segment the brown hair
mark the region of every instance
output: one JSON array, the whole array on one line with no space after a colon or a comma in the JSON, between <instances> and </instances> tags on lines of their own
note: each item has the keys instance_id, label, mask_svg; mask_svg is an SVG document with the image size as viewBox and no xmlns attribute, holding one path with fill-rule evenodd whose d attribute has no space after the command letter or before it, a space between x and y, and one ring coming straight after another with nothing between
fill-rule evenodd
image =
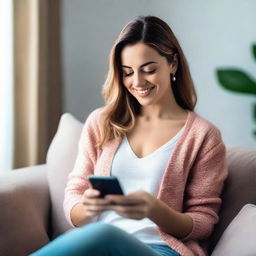
<instances>
[{"instance_id":1,"label":"brown hair","mask_svg":"<svg viewBox=\"0 0 256 256\"><path fill-rule=\"evenodd\" d=\"M187 62L182 50L174 34L168 25L160 19L154 16L139 16L130 22L124 27L111 50L109 58L109 69L105 83L104 82L102 93L106 103L103 109L102 119L100 125L101 139L99 146L101 147L110 140L117 137L122 136L134 126L135 122L135 116L139 114L140 110L140 105L136 99L129 93L123 84L122 78L121 59L121 53L124 47L128 45L132 45L141 42L146 44L153 48L161 55L167 58L168 62L172 63L174 54L176 54L178 59L178 68L176 72L176 81L172 84L172 88L177 104L184 109L193 111L197 100L196 93Z\"/></svg>"}]
</instances>

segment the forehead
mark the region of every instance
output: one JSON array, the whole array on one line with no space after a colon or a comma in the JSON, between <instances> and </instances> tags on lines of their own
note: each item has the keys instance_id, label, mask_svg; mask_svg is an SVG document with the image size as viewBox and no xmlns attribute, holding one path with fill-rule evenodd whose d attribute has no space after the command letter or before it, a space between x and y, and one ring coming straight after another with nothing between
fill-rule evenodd
<instances>
[{"instance_id":1,"label":"forehead","mask_svg":"<svg viewBox=\"0 0 256 256\"><path fill-rule=\"evenodd\" d=\"M140 42L133 45L128 45L124 47L121 53L121 64L124 65L133 67L139 66L144 63L147 62L151 61L160 62L165 60L165 57L161 56L156 50L149 46L143 43L140 43Z\"/></svg>"}]
</instances>

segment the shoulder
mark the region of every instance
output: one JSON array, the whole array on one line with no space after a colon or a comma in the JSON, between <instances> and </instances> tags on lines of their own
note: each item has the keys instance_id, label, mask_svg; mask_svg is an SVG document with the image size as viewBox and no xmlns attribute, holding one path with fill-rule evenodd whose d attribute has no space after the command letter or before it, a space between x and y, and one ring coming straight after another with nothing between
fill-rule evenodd
<instances>
[{"instance_id":1,"label":"shoulder","mask_svg":"<svg viewBox=\"0 0 256 256\"><path fill-rule=\"evenodd\" d=\"M182 141L180 141L180 152L182 148L183 151L191 156L192 161L198 161L202 160L202 163L208 162L212 160L217 166L216 159L218 159L219 163L225 163L226 151L226 147L222 139L221 133L218 127L208 120L198 114L194 112L190 112L190 115L187 126L186 133L184 136Z\"/></svg>"},{"instance_id":2,"label":"shoulder","mask_svg":"<svg viewBox=\"0 0 256 256\"><path fill-rule=\"evenodd\" d=\"M99 108L98 108L94 110L85 118L84 129L99 129L100 124L101 120L102 112L103 108L101 107Z\"/></svg>"},{"instance_id":3,"label":"shoulder","mask_svg":"<svg viewBox=\"0 0 256 256\"><path fill-rule=\"evenodd\" d=\"M92 123L99 122L103 108L101 107L99 108L98 108L94 110L90 113L86 119L86 122L84 123L88 123L88 122Z\"/></svg>"},{"instance_id":4,"label":"shoulder","mask_svg":"<svg viewBox=\"0 0 256 256\"><path fill-rule=\"evenodd\" d=\"M211 122L198 114L194 112L190 112L187 121L186 126L181 139L179 143L180 148L185 148L190 150L193 149L197 152L205 153L215 148L219 148L220 147L225 148L222 138L221 133L218 127L217 127Z\"/></svg>"},{"instance_id":5,"label":"shoulder","mask_svg":"<svg viewBox=\"0 0 256 256\"><path fill-rule=\"evenodd\" d=\"M221 137L221 133L219 128L211 122L198 114L194 112L190 112L191 118L190 117L191 126L190 128L194 135L201 137L209 137L213 139L222 140Z\"/></svg>"},{"instance_id":6,"label":"shoulder","mask_svg":"<svg viewBox=\"0 0 256 256\"><path fill-rule=\"evenodd\" d=\"M102 110L102 108L97 108L90 113L85 120L83 127L83 134L88 134L92 139L92 137L99 138L100 134L100 121Z\"/></svg>"}]
</instances>

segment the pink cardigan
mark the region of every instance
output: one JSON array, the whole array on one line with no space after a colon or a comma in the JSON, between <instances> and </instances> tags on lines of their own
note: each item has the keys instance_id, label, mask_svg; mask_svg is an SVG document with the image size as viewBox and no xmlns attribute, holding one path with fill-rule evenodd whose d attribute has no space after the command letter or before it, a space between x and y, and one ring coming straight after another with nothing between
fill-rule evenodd
<instances>
[{"instance_id":1,"label":"pink cardigan","mask_svg":"<svg viewBox=\"0 0 256 256\"><path fill-rule=\"evenodd\" d=\"M163 239L172 248L182 255L187 256L198 255L202 256L206 254L197 241L209 236L218 220L218 211L221 203L220 194L222 190L224 181L227 176L226 154L225 147L222 141L220 133L216 127L193 112L189 111L184 131L177 143L161 181L158 198L165 202L168 206L178 211L190 215L193 221L193 228L191 233L185 238L180 240L166 233L159 229L160 234ZM90 114L84 126L79 143L79 151L73 171L69 175L67 186L65 190L64 209L65 214L68 221L73 227L70 217L70 213L75 204L80 202L82 194L89 186L87 176L93 173L97 175L110 175L112 162L116 151L122 140L121 138L115 139L109 142L102 150L98 150L95 146L99 138L99 122L100 108Z\"/></svg>"}]
</instances>

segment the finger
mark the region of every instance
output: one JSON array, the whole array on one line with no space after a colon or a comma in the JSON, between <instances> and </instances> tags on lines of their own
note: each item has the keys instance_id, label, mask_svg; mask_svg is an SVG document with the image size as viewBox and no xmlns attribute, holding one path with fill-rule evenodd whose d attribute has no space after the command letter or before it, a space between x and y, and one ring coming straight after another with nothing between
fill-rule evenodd
<instances>
[{"instance_id":1,"label":"finger","mask_svg":"<svg viewBox=\"0 0 256 256\"><path fill-rule=\"evenodd\" d=\"M130 213L126 212L116 212L117 214L125 218L135 219L137 220L142 219L146 216L144 215L140 212L131 212L133 213L129 212Z\"/></svg>"},{"instance_id":2,"label":"finger","mask_svg":"<svg viewBox=\"0 0 256 256\"><path fill-rule=\"evenodd\" d=\"M100 215L102 212L103 211L86 211L86 216L92 218L90 217L95 217Z\"/></svg>"},{"instance_id":3,"label":"finger","mask_svg":"<svg viewBox=\"0 0 256 256\"><path fill-rule=\"evenodd\" d=\"M101 214L105 211L106 211L110 210L108 206L101 206L90 205L86 206L86 214L88 217L92 217L97 216Z\"/></svg>"},{"instance_id":4,"label":"finger","mask_svg":"<svg viewBox=\"0 0 256 256\"><path fill-rule=\"evenodd\" d=\"M92 198L99 197L100 195L100 191L90 188L88 189L84 192L83 197L88 198Z\"/></svg>"},{"instance_id":5,"label":"finger","mask_svg":"<svg viewBox=\"0 0 256 256\"><path fill-rule=\"evenodd\" d=\"M86 211L95 212L101 212L109 210L109 206L107 205L87 205L86 207Z\"/></svg>"},{"instance_id":6,"label":"finger","mask_svg":"<svg viewBox=\"0 0 256 256\"><path fill-rule=\"evenodd\" d=\"M87 211L86 214L87 217L92 218L98 216L100 213L93 212Z\"/></svg>"},{"instance_id":7,"label":"finger","mask_svg":"<svg viewBox=\"0 0 256 256\"><path fill-rule=\"evenodd\" d=\"M86 198L86 197L82 199L82 203L85 205L109 205L111 203L108 199L102 198Z\"/></svg>"},{"instance_id":8,"label":"finger","mask_svg":"<svg viewBox=\"0 0 256 256\"><path fill-rule=\"evenodd\" d=\"M146 208L135 205L115 205L111 204L113 205L109 205L109 209L113 210L120 213L145 213L145 209Z\"/></svg>"},{"instance_id":9,"label":"finger","mask_svg":"<svg viewBox=\"0 0 256 256\"><path fill-rule=\"evenodd\" d=\"M144 202L145 201L139 198L136 198L128 196L112 195L108 195L104 198L108 199L111 202L115 204L124 205L130 205L143 204Z\"/></svg>"}]
</instances>

